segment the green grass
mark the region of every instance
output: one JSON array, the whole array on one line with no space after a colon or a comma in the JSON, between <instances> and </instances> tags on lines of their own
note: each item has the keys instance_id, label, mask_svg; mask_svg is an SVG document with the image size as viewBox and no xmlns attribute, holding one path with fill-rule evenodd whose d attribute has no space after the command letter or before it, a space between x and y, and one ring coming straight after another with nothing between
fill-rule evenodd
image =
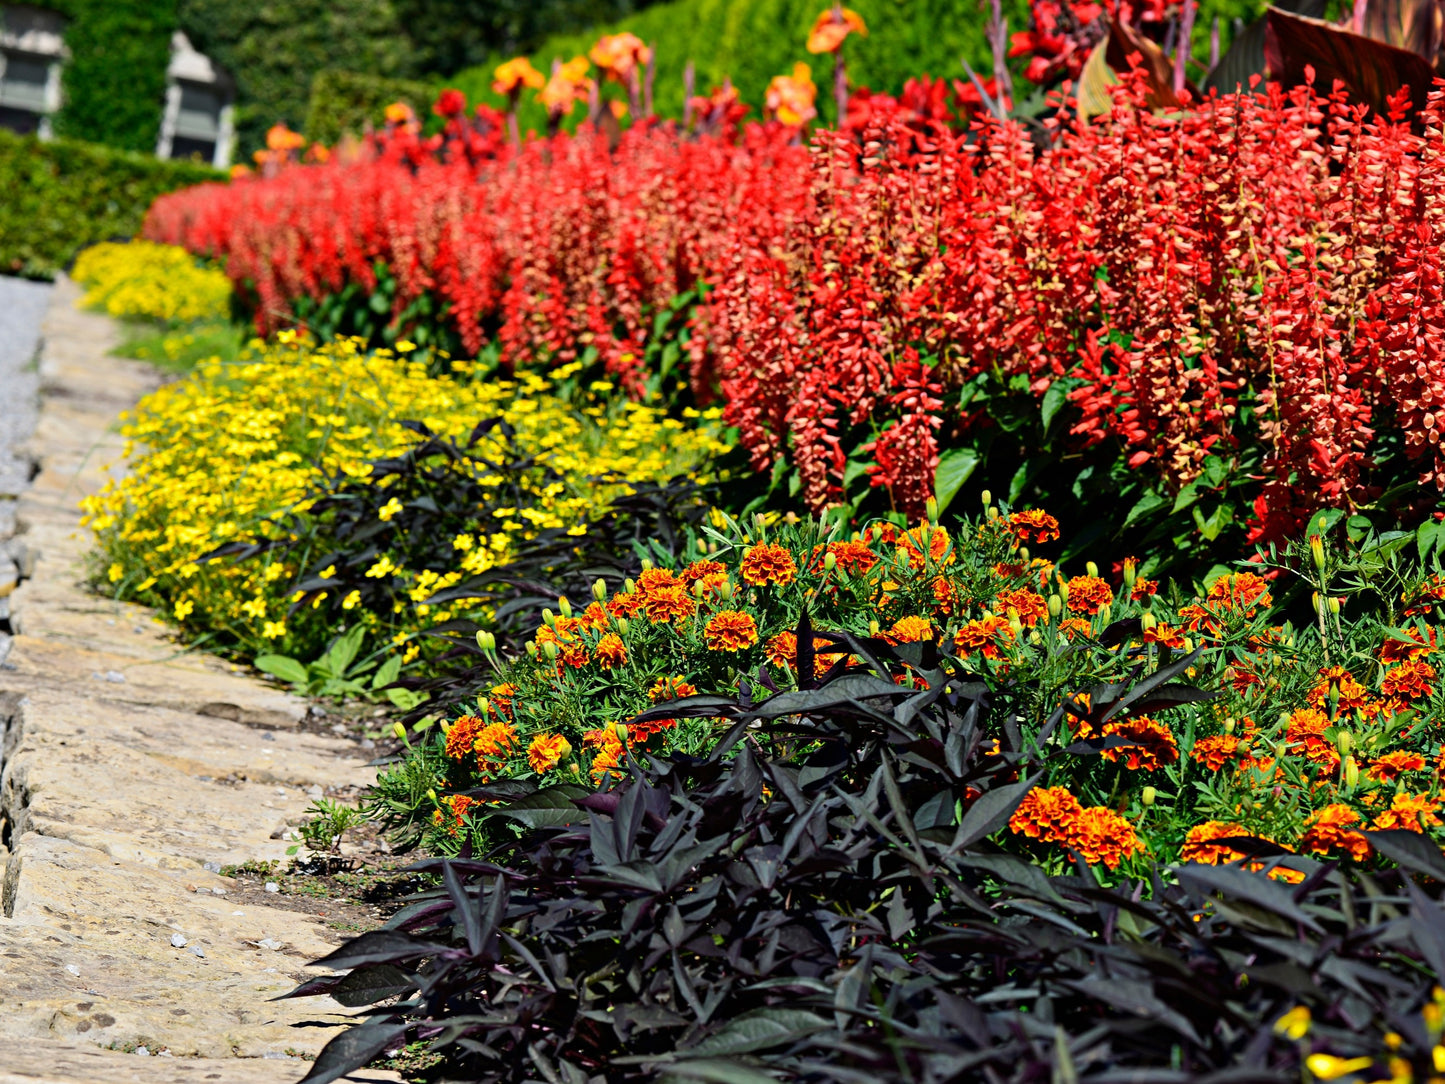
<instances>
[{"instance_id":1,"label":"green grass","mask_svg":"<svg viewBox=\"0 0 1445 1084\"><path fill-rule=\"evenodd\" d=\"M178 374L189 372L199 362L216 357L229 361L238 359L254 332L246 325L227 320L204 321L185 327L171 327L151 321L124 321L125 337L111 352L115 356L145 361L167 372Z\"/></svg>"}]
</instances>

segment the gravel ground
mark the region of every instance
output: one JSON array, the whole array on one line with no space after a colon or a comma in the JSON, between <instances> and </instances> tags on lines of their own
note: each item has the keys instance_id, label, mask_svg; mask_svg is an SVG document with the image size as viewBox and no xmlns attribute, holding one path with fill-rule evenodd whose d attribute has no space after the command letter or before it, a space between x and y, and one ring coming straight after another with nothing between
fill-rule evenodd
<instances>
[{"instance_id":1,"label":"gravel ground","mask_svg":"<svg viewBox=\"0 0 1445 1084\"><path fill-rule=\"evenodd\" d=\"M0 539L13 531L13 499L28 486L32 472L31 461L16 454L16 450L29 438L35 426L39 377L36 363L40 342L40 329L52 288L51 284L0 276Z\"/></svg>"}]
</instances>

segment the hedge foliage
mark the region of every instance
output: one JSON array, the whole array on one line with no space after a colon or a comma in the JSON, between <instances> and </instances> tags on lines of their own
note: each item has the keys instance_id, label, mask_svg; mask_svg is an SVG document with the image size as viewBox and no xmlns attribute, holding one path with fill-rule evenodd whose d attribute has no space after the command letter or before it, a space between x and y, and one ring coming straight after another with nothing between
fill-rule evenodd
<instances>
[{"instance_id":1,"label":"hedge foliage","mask_svg":"<svg viewBox=\"0 0 1445 1084\"><path fill-rule=\"evenodd\" d=\"M71 55L63 70L64 104L54 123L57 134L133 151L154 152L162 116L171 35L177 25L176 0L61 0L50 5L68 18L64 39Z\"/></svg>"},{"instance_id":2,"label":"hedge foliage","mask_svg":"<svg viewBox=\"0 0 1445 1084\"><path fill-rule=\"evenodd\" d=\"M369 124L378 129L384 125L384 111L387 105L399 101L409 104L420 117L426 117L434 94L432 86L426 82L336 70L318 72L313 81L304 130L308 138L330 145L335 143L344 133L361 134Z\"/></svg>"},{"instance_id":3,"label":"hedge foliage","mask_svg":"<svg viewBox=\"0 0 1445 1084\"><path fill-rule=\"evenodd\" d=\"M147 208L158 195L220 176L214 170L188 163L159 160L149 156L66 139L43 141L0 130L0 190L8 194L0 203L0 272L49 279L85 245L138 232Z\"/></svg>"}]
</instances>

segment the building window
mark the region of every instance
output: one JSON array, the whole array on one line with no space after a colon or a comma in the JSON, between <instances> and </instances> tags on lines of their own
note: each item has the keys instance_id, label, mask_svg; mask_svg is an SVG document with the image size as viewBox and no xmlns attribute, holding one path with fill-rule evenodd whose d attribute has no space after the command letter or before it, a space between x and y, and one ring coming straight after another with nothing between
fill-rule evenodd
<instances>
[{"instance_id":1,"label":"building window","mask_svg":"<svg viewBox=\"0 0 1445 1084\"><path fill-rule=\"evenodd\" d=\"M181 159L196 157L219 168L228 164L233 140L233 86L229 78L209 58L195 50L182 32L173 35L165 110L156 152L159 157Z\"/></svg>"},{"instance_id":2,"label":"building window","mask_svg":"<svg viewBox=\"0 0 1445 1084\"><path fill-rule=\"evenodd\" d=\"M51 136L51 118L61 105L60 75L65 53L63 38L64 19L55 12L23 5L0 6L0 126L24 134L37 134L44 138Z\"/></svg>"}]
</instances>

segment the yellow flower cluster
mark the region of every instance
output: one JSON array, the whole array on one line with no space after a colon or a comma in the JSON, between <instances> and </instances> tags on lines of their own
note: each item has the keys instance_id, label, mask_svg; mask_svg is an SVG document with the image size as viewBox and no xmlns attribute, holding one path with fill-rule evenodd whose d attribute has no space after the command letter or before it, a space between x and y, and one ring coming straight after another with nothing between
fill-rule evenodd
<instances>
[{"instance_id":1,"label":"yellow flower cluster","mask_svg":"<svg viewBox=\"0 0 1445 1084\"><path fill-rule=\"evenodd\" d=\"M431 377L421 363L384 350L364 354L358 341L343 340L320 347L284 331L275 342L243 362L203 362L189 377L153 392L123 421L129 473L85 501L86 522L98 537L102 574L122 596L148 602L194 631L209 630L225 642L253 650L317 651L316 643L338 630L315 627L324 614L293 610L289 588L301 570L296 550L241 561L196 559L228 543L278 537L282 516L303 512L324 477L366 478L371 460L396 453L415 441L400 422L418 420L440 436L465 441L479 420L501 416L515 430L514 447L559 472L568 482L542 483L519 506L498 508L475 532L455 537L456 569L446 574L398 568L394 555L382 553L369 575L401 575L401 591L389 622L367 612L364 621L400 645L421 629L465 612L424 602L442 589L507 561L520 542L552 527L583 532L579 523L633 483L690 471L725 448L716 411L699 414L694 429L640 404L589 397L579 406L555 395L549 382L527 372L514 383L468 378L465 362L456 377ZM489 435L476 450L485 458L504 459ZM591 480L605 473L617 480L599 484Z\"/></svg>"},{"instance_id":2,"label":"yellow flower cluster","mask_svg":"<svg viewBox=\"0 0 1445 1084\"><path fill-rule=\"evenodd\" d=\"M71 276L88 290L81 304L102 310L115 317L143 317L174 323L185 323L228 315L231 292L230 280L219 270L198 265L196 258L181 247L142 241L123 243L101 243L85 250L77 259Z\"/></svg>"}]
</instances>

